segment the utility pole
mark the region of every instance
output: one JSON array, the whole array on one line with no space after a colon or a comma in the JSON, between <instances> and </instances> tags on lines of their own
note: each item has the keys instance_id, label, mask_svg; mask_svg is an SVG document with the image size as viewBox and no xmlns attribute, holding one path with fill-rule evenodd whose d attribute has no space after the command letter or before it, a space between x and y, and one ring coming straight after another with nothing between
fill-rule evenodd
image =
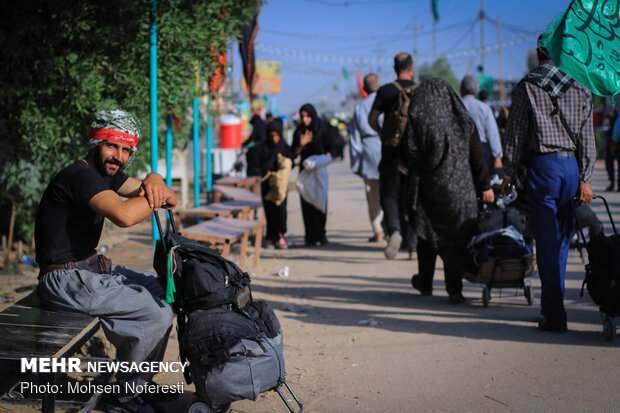
<instances>
[{"instance_id":1,"label":"utility pole","mask_svg":"<svg viewBox=\"0 0 620 413\"><path fill-rule=\"evenodd\" d=\"M499 68L498 66L499 78L499 98L502 105L504 104L505 96L505 87L503 77L503 71L502 50L501 25L500 16L497 19L497 28L498 48Z\"/></svg>"},{"instance_id":2,"label":"utility pole","mask_svg":"<svg viewBox=\"0 0 620 413\"><path fill-rule=\"evenodd\" d=\"M381 69L381 63L383 52L387 51L381 45L381 43L379 43L376 48L372 50L372 52L377 53L377 65L376 72L380 79L382 74Z\"/></svg>"},{"instance_id":3,"label":"utility pole","mask_svg":"<svg viewBox=\"0 0 620 413\"><path fill-rule=\"evenodd\" d=\"M432 53L433 61L437 60L436 59L437 54L436 41L436 22L433 18L432 31Z\"/></svg>"},{"instance_id":4,"label":"utility pole","mask_svg":"<svg viewBox=\"0 0 620 413\"><path fill-rule=\"evenodd\" d=\"M484 75L485 71L485 0L481 0L481 8L479 16L481 23L481 75Z\"/></svg>"},{"instance_id":5,"label":"utility pole","mask_svg":"<svg viewBox=\"0 0 620 413\"><path fill-rule=\"evenodd\" d=\"M419 78L419 69L417 64L418 44L418 31L422 28L418 26L418 24L417 17L414 17L413 31L414 37L413 59L414 69L414 82L418 84Z\"/></svg>"}]
</instances>

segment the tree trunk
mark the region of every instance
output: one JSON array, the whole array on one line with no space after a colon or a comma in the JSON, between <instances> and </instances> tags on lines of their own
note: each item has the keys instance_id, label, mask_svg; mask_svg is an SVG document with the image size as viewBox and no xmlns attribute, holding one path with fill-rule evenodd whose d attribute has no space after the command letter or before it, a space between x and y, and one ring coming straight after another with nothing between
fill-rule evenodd
<instances>
[{"instance_id":1,"label":"tree trunk","mask_svg":"<svg viewBox=\"0 0 620 413\"><path fill-rule=\"evenodd\" d=\"M11 199L12 205L10 223L9 229L8 244L8 251L12 250L12 246L14 231L15 220L16 210L15 202Z\"/></svg>"}]
</instances>

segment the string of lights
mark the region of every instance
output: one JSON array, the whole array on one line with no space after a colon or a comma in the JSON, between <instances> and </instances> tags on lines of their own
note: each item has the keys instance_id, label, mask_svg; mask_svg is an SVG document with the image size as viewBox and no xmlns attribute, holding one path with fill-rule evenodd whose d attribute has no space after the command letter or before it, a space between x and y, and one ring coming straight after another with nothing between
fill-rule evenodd
<instances>
[{"instance_id":1,"label":"string of lights","mask_svg":"<svg viewBox=\"0 0 620 413\"><path fill-rule=\"evenodd\" d=\"M391 64L393 58L389 57L380 58L379 57L347 55L318 52L270 44L268 43L260 42L255 45L256 51L262 52L281 57L289 57L305 61L329 64L350 65L380 65ZM472 56L480 54L484 50L480 47L471 48L442 54L442 56L448 60L465 56ZM522 43L540 33L537 31L528 33L515 38L501 42L501 47L506 48ZM484 51L489 52L495 51L499 49L500 43L496 43L485 46ZM428 55L418 55L417 59L430 59L434 56Z\"/></svg>"}]
</instances>

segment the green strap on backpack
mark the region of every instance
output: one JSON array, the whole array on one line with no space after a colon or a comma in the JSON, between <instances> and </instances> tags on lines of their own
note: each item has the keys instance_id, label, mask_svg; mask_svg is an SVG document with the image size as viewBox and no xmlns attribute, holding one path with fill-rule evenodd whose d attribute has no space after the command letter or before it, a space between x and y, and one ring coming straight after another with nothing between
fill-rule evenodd
<instances>
[{"instance_id":1,"label":"green strap on backpack","mask_svg":"<svg viewBox=\"0 0 620 413\"><path fill-rule=\"evenodd\" d=\"M166 286L165 303L173 303L175 300L174 295L176 291L174 279L174 273L176 270L175 266L174 251L178 246L174 246L168 251L167 258L167 277Z\"/></svg>"},{"instance_id":2,"label":"green strap on backpack","mask_svg":"<svg viewBox=\"0 0 620 413\"><path fill-rule=\"evenodd\" d=\"M556 18L548 27L539 40L539 45L545 47L556 66L594 93L601 96L612 96L620 93L620 1L586 0L573 0L567 10Z\"/></svg>"}]
</instances>

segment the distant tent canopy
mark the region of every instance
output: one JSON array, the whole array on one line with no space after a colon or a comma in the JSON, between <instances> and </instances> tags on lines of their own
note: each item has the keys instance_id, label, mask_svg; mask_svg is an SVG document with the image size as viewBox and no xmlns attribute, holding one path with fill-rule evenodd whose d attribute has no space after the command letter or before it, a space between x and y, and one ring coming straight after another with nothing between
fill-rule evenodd
<instances>
[{"instance_id":1,"label":"distant tent canopy","mask_svg":"<svg viewBox=\"0 0 620 413\"><path fill-rule=\"evenodd\" d=\"M259 29L259 26L257 22L258 12L257 13L250 22L241 28L242 39L239 45L242 60L244 77L248 88L248 92L250 97L250 101L254 101L254 95L252 89L255 72L254 42Z\"/></svg>"},{"instance_id":2,"label":"distant tent canopy","mask_svg":"<svg viewBox=\"0 0 620 413\"><path fill-rule=\"evenodd\" d=\"M542 35L539 41L539 45L545 47L556 66L568 74L594 93L603 96L612 96L620 93L620 1L584 0L573 0L564 14L560 15L553 21Z\"/></svg>"}]
</instances>

